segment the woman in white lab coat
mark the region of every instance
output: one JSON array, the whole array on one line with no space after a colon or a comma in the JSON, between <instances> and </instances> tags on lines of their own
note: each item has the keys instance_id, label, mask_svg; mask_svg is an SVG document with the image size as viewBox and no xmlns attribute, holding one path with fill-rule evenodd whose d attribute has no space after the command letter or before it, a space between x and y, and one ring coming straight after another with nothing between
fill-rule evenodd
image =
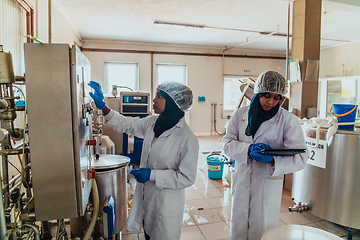
<instances>
[{"instance_id":1,"label":"woman in white lab coat","mask_svg":"<svg viewBox=\"0 0 360 240\"><path fill-rule=\"evenodd\" d=\"M184 112L190 110L193 99L192 90L185 85L173 82L166 82L158 85L156 95L153 101L154 112L158 114L141 119L137 118L125 117L115 111L108 108L105 104L100 85L93 81L88 84L96 91L90 94L94 100L97 108L102 109L108 125L120 132L124 132L144 139L140 164L140 168L130 171L139 183L136 186L132 204L127 223L127 229L136 233L140 233L143 226L145 234L145 239L160 240L172 240L180 239L185 201L185 188L190 186L194 183L196 176L199 145L196 137L184 118Z\"/></svg>"},{"instance_id":2,"label":"woman in white lab coat","mask_svg":"<svg viewBox=\"0 0 360 240\"><path fill-rule=\"evenodd\" d=\"M305 142L302 129L298 118L279 106L280 101L287 91L286 81L282 75L273 71L266 71L260 74L255 84L255 95L252 100L250 106L243 107L236 110L229 121L223 141L224 145L223 150L226 155L235 160L235 165L232 177L232 211L230 223L230 239L237 240L260 240L263 234L269 229L277 226L280 209L284 174L296 172L304 168L308 157L308 152L291 156L281 156L263 155L259 152L264 149L281 149L285 148L300 149L306 149Z\"/></svg>"}]
</instances>

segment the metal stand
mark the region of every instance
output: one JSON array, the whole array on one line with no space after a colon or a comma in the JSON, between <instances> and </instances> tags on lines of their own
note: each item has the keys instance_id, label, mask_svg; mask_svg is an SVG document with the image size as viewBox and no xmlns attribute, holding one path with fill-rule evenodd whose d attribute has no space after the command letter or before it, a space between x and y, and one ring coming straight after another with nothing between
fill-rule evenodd
<instances>
[{"instance_id":1,"label":"metal stand","mask_svg":"<svg viewBox=\"0 0 360 240\"><path fill-rule=\"evenodd\" d=\"M348 240L352 240L353 233L354 234L360 233L360 230L359 229L355 229L349 228L348 230L348 234L347 238Z\"/></svg>"}]
</instances>

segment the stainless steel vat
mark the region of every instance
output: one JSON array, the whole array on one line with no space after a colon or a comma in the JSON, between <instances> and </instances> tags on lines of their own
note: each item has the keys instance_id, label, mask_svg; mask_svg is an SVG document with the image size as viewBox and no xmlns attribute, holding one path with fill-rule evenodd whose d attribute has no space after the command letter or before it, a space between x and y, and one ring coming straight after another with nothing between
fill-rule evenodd
<instances>
[{"instance_id":1,"label":"stainless steel vat","mask_svg":"<svg viewBox=\"0 0 360 240\"><path fill-rule=\"evenodd\" d=\"M93 235L94 240L104 236L103 226L102 211L105 201L108 196L112 196L115 201L115 223L113 235L117 235L125 228L127 219L127 190L126 186L127 180L126 166L129 164L130 160L128 157L117 155L111 155L105 154L100 156L99 160L95 161L96 178L95 179L97 183L99 195L99 221L96 223ZM70 220L71 232L78 237L83 237L85 231L88 223L85 222L89 220L85 217L78 217ZM92 192L89 200L92 202Z\"/></svg>"},{"instance_id":2,"label":"stainless steel vat","mask_svg":"<svg viewBox=\"0 0 360 240\"><path fill-rule=\"evenodd\" d=\"M301 171L294 173L292 192L292 196L296 202L300 202L308 205L310 209L309 212L316 216L335 223L352 228L360 229L360 136L360 129L356 127L354 131L339 130L334 136L333 141L327 149L326 160L326 168L320 168L309 164ZM320 139L324 139L326 131L322 130L320 134Z\"/></svg>"}]
</instances>

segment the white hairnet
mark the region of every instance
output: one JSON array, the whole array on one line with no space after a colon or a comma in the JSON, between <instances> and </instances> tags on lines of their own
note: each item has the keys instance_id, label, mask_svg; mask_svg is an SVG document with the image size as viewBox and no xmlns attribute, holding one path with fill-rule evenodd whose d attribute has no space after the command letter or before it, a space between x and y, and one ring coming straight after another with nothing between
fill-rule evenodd
<instances>
[{"instance_id":1,"label":"white hairnet","mask_svg":"<svg viewBox=\"0 0 360 240\"><path fill-rule=\"evenodd\" d=\"M258 77L255 84L254 92L255 94L260 93L275 93L280 95L283 96L287 93L287 86L285 78L279 73L275 71L263 71Z\"/></svg>"},{"instance_id":2,"label":"white hairnet","mask_svg":"<svg viewBox=\"0 0 360 240\"><path fill-rule=\"evenodd\" d=\"M193 101L193 97L192 90L187 86L183 84L175 82L163 82L156 87L156 89L161 90L168 94L174 101L179 108L184 112L190 110Z\"/></svg>"}]
</instances>

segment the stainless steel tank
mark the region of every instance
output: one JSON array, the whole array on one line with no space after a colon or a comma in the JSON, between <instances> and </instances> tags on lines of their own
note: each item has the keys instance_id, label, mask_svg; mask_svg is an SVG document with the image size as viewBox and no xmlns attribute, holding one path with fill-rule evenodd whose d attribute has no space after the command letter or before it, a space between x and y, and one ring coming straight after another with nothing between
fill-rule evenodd
<instances>
[{"instance_id":1,"label":"stainless steel tank","mask_svg":"<svg viewBox=\"0 0 360 240\"><path fill-rule=\"evenodd\" d=\"M301 171L294 173L293 178L292 196L297 203L300 202L308 205L310 213L323 219L345 226L352 228L360 229L360 132L359 127L352 131L338 130L326 152L326 164L325 168L317 167L309 164ZM325 140L326 130L321 130L319 138ZM311 131L304 129L308 137L317 137L311 134L316 130Z\"/></svg>"},{"instance_id":2,"label":"stainless steel tank","mask_svg":"<svg viewBox=\"0 0 360 240\"><path fill-rule=\"evenodd\" d=\"M99 219L96 224L93 235L92 235L94 239L99 239L100 237L104 237L103 212L103 208L105 204L105 201L108 196L112 196L114 199L115 222L114 226L113 235L117 235L125 228L127 219L127 190L126 186L127 180L126 166L129 164L130 160L128 157L117 155L111 155L105 154L100 156L99 160L95 160L96 180L99 194ZM83 237L87 227L89 219L86 216L73 219L70 219L71 233L79 237ZM91 192L90 200L92 203L93 196Z\"/></svg>"}]
</instances>

